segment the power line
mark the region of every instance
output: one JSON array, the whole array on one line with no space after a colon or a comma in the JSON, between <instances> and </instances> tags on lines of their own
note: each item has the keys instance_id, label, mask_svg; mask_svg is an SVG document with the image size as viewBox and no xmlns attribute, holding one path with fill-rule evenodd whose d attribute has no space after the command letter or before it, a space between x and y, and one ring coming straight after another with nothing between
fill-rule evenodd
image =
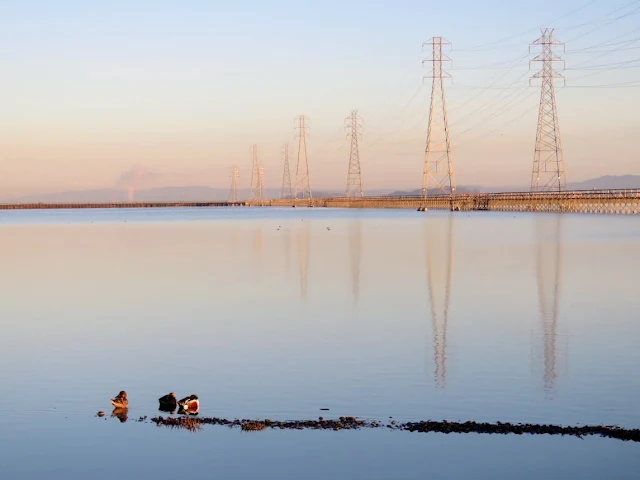
<instances>
[{"instance_id":1,"label":"power line","mask_svg":"<svg viewBox=\"0 0 640 480\"><path fill-rule=\"evenodd\" d=\"M619 49L615 49L611 50L591 58L573 65L573 69L583 65L587 64L592 61L606 56L616 52ZM640 38L636 39L631 43L639 42Z\"/></svg>"},{"instance_id":2,"label":"power line","mask_svg":"<svg viewBox=\"0 0 640 480\"><path fill-rule=\"evenodd\" d=\"M638 65L629 65L632 63L639 62L640 58L636 59L606 64L596 65L580 68L569 68L565 70L573 71L580 70L578 71L589 70L603 70L605 71L616 70L620 68L637 68Z\"/></svg>"},{"instance_id":3,"label":"power line","mask_svg":"<svg viewBox=\"0 0 640 480\"><path fill-rule=\"evenodd\" d=\"M477 126L485 124L488 121L498 117L511 110L516 106L533 97L530 91L524 89L520 92L504 105L503 105L502 109L495 112L488 117L481 118L477 123L463 131L456 134L458 137L462 136L476 128ZM519 98L519 101L514 101Z\"/></svg>"},{"instance_id":4,"label":"power line","mask_svg":"<svg viewBox=\"0 0 640 480\"><path fill-rule=\"evenodd\" d=\"M564 88L633 88L640 87L640 80L635 80L627 82L615 83L595 85L568 85Z\"/></svg>"},{"instance_id":5,"label":"power line","mask_svg":"<svg viewBox=\"0 0 640 480\"><path fill-rule=\"evenodd\" d=\"M589 53L590 50L611 46L621 45L635 42L638 38L631 39L617 42L613 42L610 40L616 40L636 32L640 31L640 28L636 28L633 30L628 32L614 37L603 43L600 43L586 47L575 49L571 49L567 50L567 53L574 53L585 52Z\"/></svg>"},{"instance_id":6,"label":"power line","mask_svg":"<svg viewBox=\"0 0 640 480\"><path fill-rule=\"evenodd\" d=\"M519 80L529 74L526 72L520 76L516 79L509 85L502 89L501 88L501 92L495 95L485 102L479 107L460 119L452 123L452 125L456 125L461 122L470 117L475 116L475 114L481 111L486 107L490 105L494 105L499 98L504 95L504 92L509 90L514 85L516 85ZM510 97L514 91L516 92L519 90L525 90L525 88L521 88L512 91L505 96L505 99Z\"/></svg>"},{"instance_id":7,"label":"power line","mask_svg":"<svg viewBox=\"0 0 640 480\"><path fill-rule=\"evenodd\" d=\"M510 71L517 67L519 62L525 58L529 56L529 54L522 56L518 57L512 60L512 64L507 72L500 76L495 76L490 79L490 83L484 87L479 88L483 91L473 95L469 98L461 105L457 107L454 107L453 111L457 111L470 103L474 100L482 95L487 90L495 88L496 83L508 75ZM509 85L509 87L515 85L518 80L526 76L526 71L525 74L520 76ZM455 88L456 85L452 86Z\"/></svg>"},{"instance_id":8,"label":"power line","mask_svg":"<svg viewBox=\"0 0 640 480\"><path fill-rule=\"evenodd\" d=\"M460 49L456 49L456 51L469 51L476 50L482 47L499 44L503 43L509 40L523 36L539 29L534 27L520 33L516 34L497 40L483 44L478 45L473 47L469 47ZM597 2L599 0L591 0L585 4L549 22L546 22L546 24L554 24L561 20L582 10Z\"/></svg>"},{"instance_id":9,"label":"power line","mask_svg":"<svg viewBox=\"0 0 640 480\"><path fill-rule=\"evenodd\" d=\"M566 41L568 42L572 42L606 26L616 22L622 19L634 14L640 10L640 6L632 10L610 20L601 25L596 27L591 30L584 33L576 36ZM632 5L639 3L639 0L634 0L634 1L607 14L608 16L617 12L623 10ZM567 31L571 30L571 28L566 28L562 31ZM581 25L585 26L591 23L595 23L596 22L591 22Z\"/></svg>"},{"instance_id":10,"label":"power line","mask_svg":"<svg viewBox=\"0 0 640 480\"><path fill-rule=\"evenodd\" d=\"M494 133L514 123L535 109L540 107L536 104L528 108L524 111L516 116L511 118L503 123L497 127L481 135L464 140L458 144L458 147L467 145L473 143L481 138L485 138Z\"/></svg>"}]
</instances>

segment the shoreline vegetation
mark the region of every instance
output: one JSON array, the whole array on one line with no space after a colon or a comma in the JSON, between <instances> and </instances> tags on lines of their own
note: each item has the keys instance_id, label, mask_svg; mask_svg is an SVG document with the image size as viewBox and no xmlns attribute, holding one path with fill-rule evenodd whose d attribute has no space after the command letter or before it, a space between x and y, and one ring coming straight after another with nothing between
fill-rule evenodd
<instances>
[{"instance_id":1,"label":"shoreline vegetation","mask_svg":"<svg viewBox=\"0 0 640 480\"><path fill-rule=\"evenodd\" d=\"M631 429L614 426L597 425L567 426L544 424L498 422L494 423L469 421L463 422L432 420L402 423L392 420L385 422L374 420L365 420L354 417L340 417L336 419L325 419L321 417L315 420L292 420L282 421L250 419L229 419L213 417L200 417L187 415L179 417L168 417L158 416L150 419L155 425L197 431L205 425L225 426L229 428L239 428L243 431L261 431L267 429L294 430L347 430L384 428L390 430L427 433L432 432L449 434L454 433L499 434L563 435L581 438L591 435L627 441L640 442L640 429ZM147 422L147 417L140 417L138 421Z\"/></svg>"}]
</instances>

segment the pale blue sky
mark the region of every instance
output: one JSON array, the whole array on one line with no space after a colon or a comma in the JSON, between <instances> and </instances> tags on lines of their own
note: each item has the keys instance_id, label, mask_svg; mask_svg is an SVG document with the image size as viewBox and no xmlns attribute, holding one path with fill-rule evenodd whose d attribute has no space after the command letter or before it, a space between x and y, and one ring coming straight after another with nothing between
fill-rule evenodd
<instances>
[{"instance_id":1,"label":"pale blue sky","mask_svg":"<svg viewBox=\"0 0 640 480\"><path fill-rule=\"evenodd\" d=\"M539 36L539 26L556 27L556 36L566 43L567 88L558 89L558 105L568 182L605 174L640 173L636 141L640 121L634 106L640 99L640 1L579 0L524 2L458 0L446 2L390 1L125 1L15 1L0 3L0 189L12 192L110 187L121 173L138 164L156 172L160 184L201 184L226 188L231 164L240 165L242 186L249 186L251 143L258 143L267 186L278 186L281 178L280 143L293 140L293 118L300 113L310 116L312 126L308 152L316 188L344 188L348 149L342 132L343 118L356 108L364 119L365 131L361 154L365 187L413 188L420 185L430 86L422 85L422 42L440 34L452 42L452 82L447 87L458 184L528 185L537 118L538 84L528 89L528 45Z\"/></svg>"}]
</instances>

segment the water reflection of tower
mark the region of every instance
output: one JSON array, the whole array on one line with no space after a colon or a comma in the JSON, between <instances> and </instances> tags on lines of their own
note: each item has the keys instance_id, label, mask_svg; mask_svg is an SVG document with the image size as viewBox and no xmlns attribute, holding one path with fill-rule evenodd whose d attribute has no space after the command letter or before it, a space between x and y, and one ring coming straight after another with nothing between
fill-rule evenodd
<instances>
[{"instance_id":1,"label":"water reflection of tower","mask_svg":"<svg viewBox=\"0 0 640 480\"><path fill-rule=\"evenodd\" d=\"M541 214L535 218L536 242L536 271L539 307L541 318L541 325L543 337L544 376L544 388L546 393L550 393L555 389L557 378L557 346L558 310L562 260L561 233L561 224L562 218L561 214Z\"/></svg>"},{"instance_id":2,"label":"water reflection of tower","mask_svg":"<svg viewBox=\"0 0 640 480\"><path fill-rule=\"evenodd\" d=\"M449 213L446 218L430 217L425 220L426 266L429 298L432 322L435 371L435 384L437 388L443 388L446 383L446 368L447 332L449 316L450 295L454 257L453 246L454 234L453 221L453 214Z\"/></svg>"},{"instance_id":3,"label":"water reflection of tower","mask_svg":"<svg viewBox=\"0 0 640 480\"><path fill-rule=\"evenodd\" d=\"M291 250L291 228L286 228L284 232L284 252L285 268L288 275L291 268L290 262Z\"/></svg>"},{"instance_id":4,"label":"water reflection of tower","mask_svg":"<svg viewBox=\"0 0 640 480\"><path fill-rule=\"evenodd\" d=\"M361 258L362 246L362 222L360 218L354 218L349 223L349 245L351 265L352 286L353 302L357 305L359 299L360 283Z\"/></svg>"},{"instance_id":5,"label":"water reflection of tower","mask_svg":"<svg viewBox=\"0 0 640 480\"><path fill-rule=\"evenodd\" d=\"M257 221L253 232L253 236L252 247L254 258L254 264L257 269L256 274L256 279L259 273L262 261L263 251L263 242L264 244L262 225Z\"/></svg>"},{"instance_id":6,"label":"water reflection of tower","mask_svg":"<svg viewBox=\"0 0 640 480\"><path fill-rule=\"evenodd\" d=\"M309 233L309 222L302 222L305 224L298 228L298 233L297 237L298 243L299 272L300 282L301 297L305 299L307 295L308 281L309 257L310 236Z\"/></svg>"}]
</instances>

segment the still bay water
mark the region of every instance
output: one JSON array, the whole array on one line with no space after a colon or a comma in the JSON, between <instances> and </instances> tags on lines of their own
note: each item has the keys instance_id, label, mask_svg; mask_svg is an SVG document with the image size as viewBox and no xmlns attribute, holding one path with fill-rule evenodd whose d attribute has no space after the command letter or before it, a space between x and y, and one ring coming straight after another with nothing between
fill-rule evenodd
<instances>
[{"instance_id":1,"label":"still bay water","mask_svg":"<svg viewBox=\"0 0 640 480\"><path fill-rule=\"evenodd\" d=\"M377 430L347 431L265 431L252 434L209 425L197 433L173 430L131 420L157 414L157 398L173 390L180 398L195 392L201 399L200 415L236 418L307 419L348 415L380 420L461 420L640 426L640 294L640 221L639 217L482 212L245 208L0 211L0 386L0 478L213 478L405 479L422 478L636 478L640 469L640 445L611 439L418 433ZM124 389L130 394L129 422L111 418L109 399Z\"/></svg>"}]
</instances>

